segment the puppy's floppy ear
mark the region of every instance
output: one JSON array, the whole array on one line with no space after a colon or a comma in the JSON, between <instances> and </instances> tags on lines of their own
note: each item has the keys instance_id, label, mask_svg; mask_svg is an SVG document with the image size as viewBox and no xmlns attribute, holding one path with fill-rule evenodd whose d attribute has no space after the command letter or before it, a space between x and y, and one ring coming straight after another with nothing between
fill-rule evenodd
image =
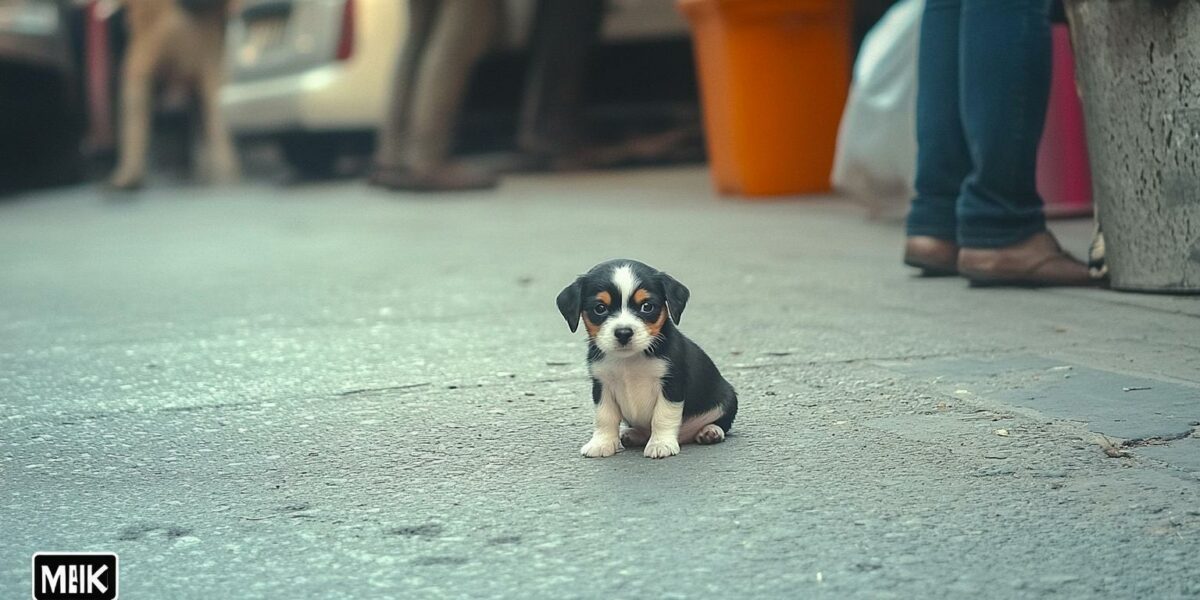
<instances>
[{"instance_id":1,"label":"puppy's floppy ear","mask_svg":"<svg viewBox=\"0 0 1200 600\"><path fill-rule=\"evenodd\" d=\"M682 313L685 308L690 295L688 288L667 273L660 273L660 280L663 286L666 298L666 302L669 314L676 325L680 322Z\"/></svg>"},{"instance_id":2,"label":"puppy's floppy ear","mask_svg":"<svg viewBox=\"0 0 1200 600\"><path fill-rule=\"evenodd\" d=\"M571 332L577 331L582 310L582 301L581 297L582 287L582 276L563 289L557 297L557 305L560 312L566 321L569 327Z\"/></svg>"}]
</instances>

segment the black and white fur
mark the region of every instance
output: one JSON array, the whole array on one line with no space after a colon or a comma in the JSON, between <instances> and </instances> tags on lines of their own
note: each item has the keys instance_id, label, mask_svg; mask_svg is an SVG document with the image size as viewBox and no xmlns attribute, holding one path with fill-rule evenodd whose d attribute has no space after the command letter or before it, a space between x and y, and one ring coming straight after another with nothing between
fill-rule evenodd
<instances>
[{"instance_id":1,"label":"black and white fur","mask_svg":"<svg viewBox=\"0 0 1200 600\"><path fill-rule=\"evenodd\" d=\"M634 260L614 260L597 265L562 290L556 303L572 332L577 330L582 317L589 336L587 362L593 380L592 393L596 409L594 433L580 451L586 457L607 457L623 450L625 445L644 446L644 457L663 458L678 454L681 443L711 444L721 442L731 427L737 411L737 394L703 350L676 328L690 295L688 288L669 275Z\"/></svg>"}]
</instances>

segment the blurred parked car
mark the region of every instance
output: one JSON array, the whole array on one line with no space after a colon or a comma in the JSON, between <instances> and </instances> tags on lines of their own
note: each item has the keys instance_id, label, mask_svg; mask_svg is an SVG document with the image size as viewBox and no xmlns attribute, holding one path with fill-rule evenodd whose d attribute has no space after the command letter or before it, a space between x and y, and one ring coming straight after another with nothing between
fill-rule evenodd
<instances>
[{"instance_id":1,"label":"blurred parked car","mask_svg":"<svg viewBox=\"0 0 1200 600\"><path fill-rule=\"evenodd\" d=\"M0 0L0 189L76 181L83 175L80 147L84 123L68 24L69 3L53 0Z\"/></svg>"},{"instance_id":2,"label":"blurred parked car","mask_svg":"<svg viewBox=\"0 0 1200 600\"><path fill-rule=\"evenodd\" d=\"M402 0L243 0L243 11L230 23L228 50L230 82L223 91L222 102L230 127L238 137L278 140L285 160L304 173L329 173L342 153L369 149L386 110L391 77L404 30L402 21L407 10ZM605 18L602 39L607 45L671 39L682 51L671 54L683 58L682 76L690 86L691 71L686 24L667 0L612 0ZM506 22L497 50L510 56L508 61L485 61L476 76L489 80L489 91L515 106L523 75L520 51L527 45L535 4L534 0L510 0L505 3ZM496 69L506 70L497 78Z\"/></svg>"}]
</instances>

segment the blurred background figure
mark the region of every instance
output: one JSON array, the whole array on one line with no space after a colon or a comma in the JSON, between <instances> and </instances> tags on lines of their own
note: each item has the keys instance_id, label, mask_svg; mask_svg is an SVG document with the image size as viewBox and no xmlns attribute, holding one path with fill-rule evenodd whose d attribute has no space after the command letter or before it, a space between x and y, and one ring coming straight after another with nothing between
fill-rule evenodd
<instances>
[{"instance_id":1,"label":"blurred background figure","mask_svg":"<svg viewBox=\"0 0 1200 600\"><path fill-rule=\"evenodd\" d=\"M597 134L601 127L590 127L585 109L590 101L588 83L608 11L614 8L605 0L538 0L531 34L529 63L520 107L516 145L521 157L517 167L534 170L574 170L636 165L703 161L702 134L695 120L666 118L614 135ZM620 71L631 78L638 67L627 63L617 65ZM618 89L610 80L606 86ZM640 62L645 57L633 57Z\"/></svg>"},{"instance_id":2,"label":"blurred background figure","mask_svg":"<svg viewBox=\"0 0 1200 600\"><path fill-rule=\"evenodd\" d=\"M496 170L568 170L703 162L704 153L693 51L688 27L674 3L662 0L494 0L484 12L465 10L466 22L452 15L456 1L340 0L241 0L232 10L223 40L225 81L220 90L220 112L241 152L240 168L249 178L296 182L362 176L383 140L379 153L401 166L408 124L418 123L421 98L442 95L455 101L423 105L441 109L439 119L423 121L427 130L443 129L439 143L424 145L426 156L458 156ZM142 61L154 54L134 49L127 3L113 0L15 0L0 7L0 109L0 185L0 191L112 177L120 125L134 120L120 118L123 61ZM159 78L152 83L145 116L148 120L144 172L165 182L190 179L193 164L202 164L205 127L201 104L190 88ZM434 87L421 92L421 63L434 63L438 41L454 49L458 82L429 75ZM854 5L859 29L865 29L892 0L862 0ZM455 24L467 23L464 46L445 42ZM175 0L176 5L195 8L220 0ZM414 40L407 40L408 10L414 10ZM407 42L412 56L403 68L396 65ZM483 183L496 179L483 169L465 169L466 174L483 174ZM392 81L399 70L412 81ZM423 147L409 135L407 148ZM378 135L386 122L390 132Z\"/></svg>"},{"instance_id":3,"label":"blurred background figure","mask_svg":"<svg viewBox=\"0 0 1200 600\"><path fill-rule=\"evenodd\" d=\"M132 188L140 185L145 175L153 110L153 86L156 76L163 76L173 83L189 88L197 98L209 151L211 179L223 183L231 182L239 176L236 153L219 104L220 89L224 82L224 47L226 19L236 6L236 0L124 0L129 39L121 73L119 162L109 184L116 188Z\"/></svg>"},{"instance_id":4,"label":"blurred background figure","mask_svg":"<svg viewBox=\"0 0 1200 600\"><path fill-rule=\"evenodd\" d=\"M490 171L449 160L455 127L473 69L492 41L500 20L499 0L408 0L408 33L394 72L390 109L380 132L370 180L372 184L392 189L417 190L459 190L488 188L497 185L497 176Z\"/></svg>"},{"instance_id":5,"label":"blurred background figure","mask_svg":"<svg viewBox=\"0 0 1200 600\"><path fill-rule=\"evenodd\" d=\"M1046 227L1043 203L1036 186L1037 152L1047 109L1051 70L1050 0L1016 0L996 2L981 0L927 0L922 20L918 68L916 194L908 219L904 262L934 276L961 273L975 284L1086 285L1093 283L1086 266L1064 252Z\"/></svg>"},{"instance_id":6,"label":"blurred background figure","mask_svg":"<svg viewBox=\"0 0 1200 600\"><path fill-rule=\"evenodd\" d=\"M529 69L518 122L517 146L534 167L552 167L555 159L576 153L583 142L582 114L589 57L599 37L605 8L605 0L538 0L532 33Z\"/></svg>"},{"instance_id":7,"label":"blurred background figure","mask_svg":"<svg viewBox=\"0 0 1200 600\"><path fill-rule=\"evenodd\" d=\"M494 171L579 169L703 162L704 156L693 56L687 25L673 3L660 0L492 0L454 14L456 1L340 0L241 0L230 12L223 42L225 81L220 90L220 114L240 152L239 169L250 178L298 183L364 175L377 155L402 168L403 179L430 189L430 178L408 177L405 153L426 163L489 165ZM136 122L121 117L122 63L140 62L143 82L153 53L135 49L128 3L111 0L18 0L0 5L0 104L8 118L0 121L0 191L112 178L122 125ZM165 183L191 180L193 164L205 166L203 100L190 87L160 76L151 79L149 95L138 119L147 118L145 150L141 172ZM471 179L494 180L484 169L451 168L425 171L482 177L449 177L452 189ZM123 168L119 183L134 186L137 168ZM438 75L423 75L421 66L445 59ZM197 8L211 0L174 0L176 6ZM413 41L407 37L409 9L414 11ZM411 49L405 66L396 65L406 44ZM461 25L462 44L453 44L454 27ZM410 123L429 133L422 144ZM435 120L419 116L422 109L435 114ZM393 81L398 71L411 80Z\"/></svg>"}]
</instances>

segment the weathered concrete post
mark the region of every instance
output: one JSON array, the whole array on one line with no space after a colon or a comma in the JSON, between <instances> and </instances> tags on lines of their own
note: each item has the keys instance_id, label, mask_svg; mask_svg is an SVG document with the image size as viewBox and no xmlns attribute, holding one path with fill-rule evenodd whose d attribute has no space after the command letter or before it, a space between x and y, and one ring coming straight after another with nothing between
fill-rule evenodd
<instances>
[{"instance_id":1,"label":"weathered concrete post","mask_svg":"<svg viewBox=\"0 0 1200 600\"><path fill-rule=\"evenodd\" d=\"M1104 234L1112 287L1127 290L1200 293L1200 0L1066 0L1076 56L1076 76L1084 108L1096 208Z\"/></svg>"}]
</instances>

